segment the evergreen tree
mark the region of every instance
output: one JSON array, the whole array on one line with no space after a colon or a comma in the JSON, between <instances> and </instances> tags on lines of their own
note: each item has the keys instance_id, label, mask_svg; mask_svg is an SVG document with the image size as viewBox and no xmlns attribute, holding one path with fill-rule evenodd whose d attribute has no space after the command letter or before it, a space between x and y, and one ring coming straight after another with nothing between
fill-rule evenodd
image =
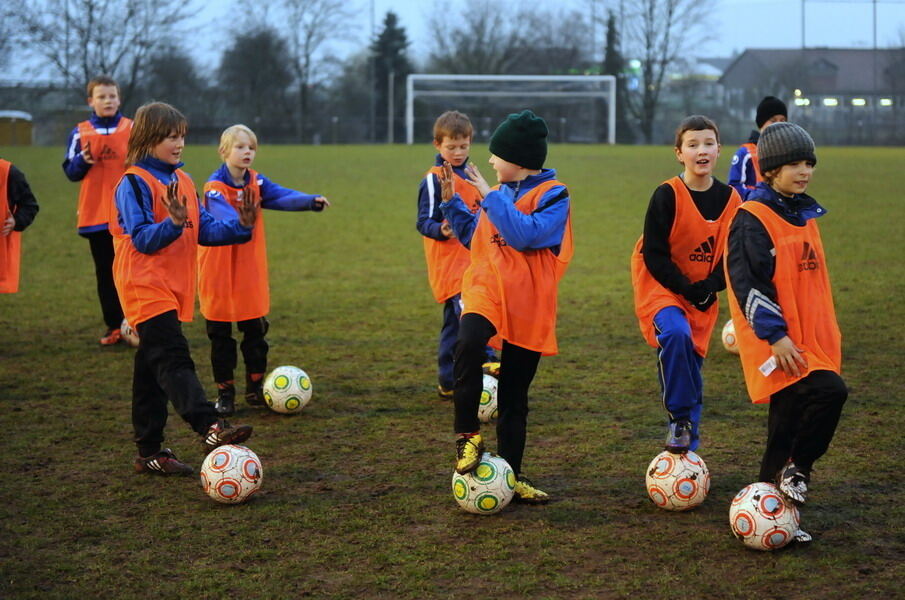
<instances>
[{"instance_id":1,"label":"evergreen tree","mask_svg":"<svg viewBox=\"0 0 905 600\"><path fill-rule=\"evenodd\" d=\"M627 100L625 73L625 60L619 49L620 45L619 33L614 12L610 10L608 15L607 26L605 56L603 66L603 74L616 76L616 137L617 143L634 143L634 134L626 117L627 109Z\"/></svg>"},{"instance_id":2,"label":"evergreen tree","mask_svg":"<svg viewBox=\"0 0 905 600\"><path fill-rule=\"evenodd\" d=\"M407 49L410 43L404 28L400 26L397 15L389 10L385 16L383 29L371 46L371 56L375 78L374 83L376 98L376 139L381 141L388 139L389 82L392 73L393 83L393 140L399 141L403 140L406 78L413 70L407 55Z\"/></svg>"}]
</instances>

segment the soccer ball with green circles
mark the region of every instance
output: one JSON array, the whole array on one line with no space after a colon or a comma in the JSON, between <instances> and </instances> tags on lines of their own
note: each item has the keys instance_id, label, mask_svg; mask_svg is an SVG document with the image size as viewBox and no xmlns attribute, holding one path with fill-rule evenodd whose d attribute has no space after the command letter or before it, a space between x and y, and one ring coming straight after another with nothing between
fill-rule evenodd
<instances>
[{"instance_id":1,"label":"soccer ball with green circles","mask_svg":"<svg viewBox=\"0 0 905 600\"><path fill-rule=\"evenodd\" d=\"M311 399L313 389L311 380L305 371L295 366L279 366L269 373L263 384L263 396L268 407L277 413L286 414L292 414L301 411Z\"/></svg>"},{"instance_id":2,"label":"soccer ball with green circles","mask_svg":"<svg viewBox=\"0 0 905 600\"><path fill-rule=\"evenodd\" d=\"M487 515L497 513L510 503L513 498L516 480L515 474L509 464L502 458L485 452L479 464L472 472L462 475L454 471L452 479L452 489L455 500L463 510L474 514Z\"/></svg>"},{"instance_id":3,"label":"soccer ball with green circles","mask_svg":"<svg viewBox=\"0 0 905 600\"><path fill-rule=\"evenodd\" d=\"M483 386L480 400L478 416L481 423L490 423L498 418L498 406L497 399L498 381L493 375L485 374L483 377Z\"/></svg>"}]
</instances>

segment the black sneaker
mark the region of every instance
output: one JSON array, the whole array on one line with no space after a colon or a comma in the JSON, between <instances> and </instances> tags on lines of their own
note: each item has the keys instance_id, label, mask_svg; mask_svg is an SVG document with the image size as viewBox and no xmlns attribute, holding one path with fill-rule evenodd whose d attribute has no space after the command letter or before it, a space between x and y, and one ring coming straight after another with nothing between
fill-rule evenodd
<instances>
[{"instance_id":1,"label":"black sneaker","mask_svg":"<svg viewBox=\"0 0 905 600\"><path fill-rule=\"evenodd\" d=\"M189 475L193 473L193 467L178 460L173 452L168 448L162 450L151 456L147 457L137 457L134 462L134 466L136 473L147 473L163 475Z\"/></svg>"},{"instance_id":2,"label":"black sneaker","mask_svg":"<svg viewBox=\"0 0 905 600\"><path fill-rule=\"evenodd\" d=\"M780 470L777 476L776 482L779 489L787 498L800 504L804 504L806 502L808 490L807 485L809 478L808 474L798 468L791 460L787 465Z\"/></svg>"},{"instance_id":3,"label":"black sneaker","mask_svg":"<svg viewBox=\"0 0 905 600\"><path fill-rule=\"evenodd\" d=\"M263 376L257 380L253 380L249 377L246 378L246 384L245 399L248 404L252 406L265 406L266 404L263 393L263 385L264 379Z\"/></svg>"},{"instance_id":4,"label":"black sneaker","mask_svg":"<svg viewBox=\"0 0 905 600\"><path fill-rule=\"evenodd\" d=\"M235 412L235 386L231 383L218 383L218 397L215 403L215 409L218 415L225 417L232 416Z\"/></svg>"},{"instance_id":5,"label":"black sneaker","mask_svg":"<svg viewBox=\"0 0 905 600\"><path fill-rule=\"evenodd\" d=\"M692 426L690 421L686 419L681 419L670 423L666 442L665 446L665 450L672 453L683 454L689 451L692 439Z\"/></svg>"},{"instance_id":6,"label":"black sneaker","mask_svg":"<svg viewBox=\"0 0 905 600\"><path fill-rule=\"evenodd\" d=\"M204 449L207 454L219 446L233 444L239 444L247 440L251 435L253 430L253 426L247 425L232 426L224 419L220 419L211 425L203 440Z\"/></svg>"}]
</instances>

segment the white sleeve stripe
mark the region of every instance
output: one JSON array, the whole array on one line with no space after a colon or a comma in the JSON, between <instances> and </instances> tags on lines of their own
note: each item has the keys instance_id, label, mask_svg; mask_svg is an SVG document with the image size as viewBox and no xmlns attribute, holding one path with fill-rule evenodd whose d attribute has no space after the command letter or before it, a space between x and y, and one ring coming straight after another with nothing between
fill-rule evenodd
<instances>
[{"instance_id":1,"label":"white sleeve stripe","mask_svg":"<svg viewBox=\"0 0 905 600\"><path fill-rule=\"evenodd\" d=\"M73 135L72 141L68 150L67 159L72 160L76 154L75 150L77 142L80 140L80 134L77 130L74 136Z\"/></svg>"},{"instance_id":2,"label":"white sleeve stripe","mask_svg":"<svg viewBox=\"0 0 905 600\"><path fill-rule=\"evenodd\" d=\"M750 153L746 153L741 165L740 178L741 185L745 185L747 182L747 166L751 160L751 156Z\"/></svg>"},{"instance_id":3,"label":"white sleeve stripe","mask_svg":"<svg viewBox=\"0 0 905 600\"><path fill-rule=\"evenodd\" d=\"M753 320L756 310L761 307L770 312L782 317L782 312L780 307L757 289L752 288L749 293L746 303L745 310L745 314L747 322L753 325Z\"/></svg>"},{"instance_id":4,"label":"white sleeve stripe","mask_svg":"<svg viewBox=\"0 0 905 600\"><path fill-rule=\"evenodd\" d=\"M432 218L434 213L435 205L435 193L432 174L427 174L426 179L427 187L429 199L429 208L428 217Z\"/></svg>"}]
</instances>

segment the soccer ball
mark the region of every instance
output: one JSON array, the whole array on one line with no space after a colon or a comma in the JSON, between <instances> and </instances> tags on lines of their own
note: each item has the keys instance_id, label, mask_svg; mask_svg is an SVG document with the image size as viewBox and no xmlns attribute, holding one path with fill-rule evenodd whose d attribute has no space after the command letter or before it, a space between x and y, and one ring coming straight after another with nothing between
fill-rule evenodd
<instances>
[{"instance_id":1,"label":"soccer ball","mask_svg":"<svg viewBox=\"0 0 905 600\"><path fill-rule=\"evenodd\" d=\"M497 418L498 414L497 399L498 379L486 373L483 377L483 387L479 407L478 418L483 423L489 423Z\"/></svg>"},{"instance_id":2,"label":"soccer ball","mask_svg":"<svg viewBox=\"0 0 905 600\"><path fill-rule=\"evenodd\" d=\"M313 391L311 379L302 369L294 366L280 366L271 371L266 378L263 385L263 393L264 399L269 408L278 413L287 414L297 413L302 410L309 401Z\"/></svg>"},{"instance_id":3,"label":"soccer ball","mask_svg":"<svg viewBox=\"0 0 905 600\"><path fill-rule=\"evenodd\" d=\"M452 478L452 489L454 497L461 508L468 512L483 515L489 515L498 512L508 505L513 498L516 480L515 474L509 464L502 458L485 452L475 470L465 475L461 475L454 471Z\"/></svg>"},{"instance_id":4,"label":"soccer ball","mask_svg":"<svg viewBox=\"0 0 905 600\"><path fill-rule=\"evenodd\" d=\"M766 551L779 549L788 544L793 538L799 527L800 519L797 507L784 497L774 484L763 482L755 482L739 491L732 501L729 513L730 524L733 534L749 548Z\"/></svg>"},{"instance_id":5,"label":"soccer ball","mask_svg":"<svg viewBox=\"0 0 905 600\"><path fill-rule=\"evenodd\" d=\"M724 348L730 353L739 355L737 336L736 336L734 324L732 319L727 321L722 330L721 337Z\"/></svg>"},{"instance_id":6,"label":"soccer ball","mask_svg":"<svg viewBox=\"0 0 905 600\"><path fill-rule=\"evenodd\" d=\"M202 465L200 478L203 490L213 499L221 503L234 504L242 503L259 490L263 477L263 470L259 458L253 451L246 447L237 445L224 445L213 450L205 459Z\"/></svg>"},{"instance_id":7,"label":"soccer ball","mask_svg":"<svg viewBox=\"0 0 905 600\"><path fill-rule=\"evenodd\" d=\"M123 341L130 347L137 348L139 344L139 337L137 331L128 323L127 319L123 318L120 329Z\"/></svg>"},{"instance_id":8,"label":"soccer ball","mask_svg":"<svg viewBox=\"0 0 905 600\"><path fill-rule=\"evenodd\" d=\"M682 511L691 509L702 503L708 494L710 486L710 475L705 463L696 453L689 451L684 454L676 454L665 451L655 457L649 465L646 476L646 484L649 497L658 507L672 511Z\"/></svg>"}]
</instances>

